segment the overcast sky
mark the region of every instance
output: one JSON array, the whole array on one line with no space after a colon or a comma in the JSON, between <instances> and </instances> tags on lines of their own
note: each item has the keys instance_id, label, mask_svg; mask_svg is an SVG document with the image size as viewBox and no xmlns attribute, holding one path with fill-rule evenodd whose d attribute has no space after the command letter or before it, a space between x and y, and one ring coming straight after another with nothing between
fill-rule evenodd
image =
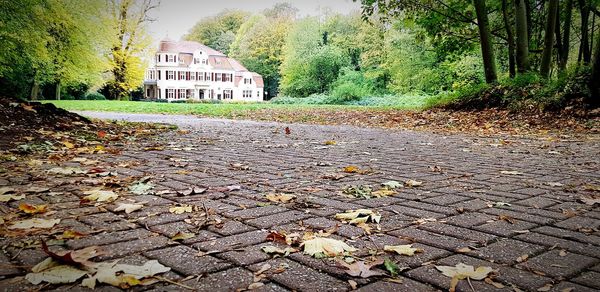
<instances>
[{"instance_id":1,"label":"overcast sky","mask_svg":"<svg viewBox=\"0 0 600 292\"><path fill-rule=\"evenodd\" d=\"M290 2L294 6L299 9L299 16L316 15L326 7L328 7L334 12L345 14L360 9L360 1L354 2L351 0L293 0L289 1L281 0L162 0L160 6L152 15L157 20L149 25L149 31L155 42L157 42L168 35L170 39L178 40L199 20L204 17L214 15L225 9L239 9L254 13L258 12L271 7L276 3L283 2Z\"/></svg>"}]
</instances>

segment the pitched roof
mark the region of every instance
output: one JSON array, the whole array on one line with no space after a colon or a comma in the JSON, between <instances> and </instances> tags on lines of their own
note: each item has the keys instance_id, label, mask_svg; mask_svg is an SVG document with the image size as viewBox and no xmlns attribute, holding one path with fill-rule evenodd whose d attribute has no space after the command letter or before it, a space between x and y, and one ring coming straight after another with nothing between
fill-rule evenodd
<instances>
[{"instance_id":1,"label":"pitched roof","mask_svg":"<svg viewBox=\"0 0 600 292\"><path fill-rule=\"evenodd\" d=\"M192 54L199 49L204 51L210 56L225 56L225 54L211 48L200 43L193 41L182 41L176 42L169 39L165 39L160 42L159 48L159 52L170 52L187 53Z\"/></svg>"}]
</instances>

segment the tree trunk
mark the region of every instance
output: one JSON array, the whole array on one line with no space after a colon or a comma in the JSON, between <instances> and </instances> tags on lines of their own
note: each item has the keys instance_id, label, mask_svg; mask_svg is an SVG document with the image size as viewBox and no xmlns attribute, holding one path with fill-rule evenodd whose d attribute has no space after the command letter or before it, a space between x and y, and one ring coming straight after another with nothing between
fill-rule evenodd
<instances>
[{"instance_id":1,"label":"tree trunk","mask_svg":"<svg viewBox=\"0 0 600 292\"><path fill-rule=\"evenodd\" d=\"M516 74L515 53L515 49L514 36L512 27L509 16L508 9L508 5L507 0L502 0L502 7L503 17L505 28L507 35L508 49L509 71L509 75L512 79Z\"/></svg>"},{"instance_id":2,"label":"tree trunk","mask_svg":"<svg viewBox=\"0 0 600 292\"><path fill-rule=\"evenodd\" d=\"M540 68L540 74L545 78L549 77L552 55L554 44L554 34L556 26L556 21L558 9L558 0L550 0L549 2L547 15L545 32L544 41L544 46L542 58Z\"/></svg>"},{"instance_id":3,"label":"tree trunk","mask_svg":"<svg viewBox=\"0 0 600 292\"><path fill-rule=\"evenodd\" d=\"M485 5L485 0L474 0L474 4L477 16L477 19L480 37L481 47L482 54L486 81L487 84L493 83L497 81L496 67L494 53L492 46L491 34L490 33L486 6Z\"/></svg>"},{"instance_id":4,"label":"tree trunk","mask_svg":"<svg viewBox=\"0 0 600 292\"><path fill-rule=\"evenodd\" d=\"M598 35L595 42L596 43L595 48L592 66L592 73L589 85L591 96L591 104L598 106L600 105L600 33Z\"/></svg>"},{"instance_id":5,"label":"tree trunk","mask_svg":"<svg viewBox=\"0 0 600 292\"><path fill-rule=\"evenodd\" d=\"M34 78L32 87L30 96L30 100L36 100L38 99L39 91L39 84L36 78Z\"/></svg>"},{"instance_id":6,"label":"tree trunk","mask_svg":"<svg viewBox=\"0 0 600 292\"><path fill-rule=\"evenodd\" d=\"M60 79L56 84L55 98L56 100L60 100L61 94L61 84Z\"/></svg>"},{"instance_id":7,"label":"tree trunk","mask_svg":"<svg viewBox=\"0 0 600 292\"><path fill-rule=\"evenodd\" d=\"M516 39L516 54L517 72L522 73L529 71L529 49L528 30L525 0L515 0L515 17Z\"/></svg>"},{"instance_id":8,"label":"tree trunk","mask_svg":"<svg viewBox=\"0 0 600 292\"><path fill-rule=\"evenodd\" d=\"M588 29L590 9L588 1L584 0L579 0L581 17L581 35L580 54L582 58L584 64L589 64L591 60L591 55L589 43L589 27Z\"/></svg>"},{"instance_id":9,"label":"tree trunk","mask_svg":"<svg viewBox=\"0 0 600 292\"><path fill-rule=\"evenodd\" d=\"M572 8L573 0L567 0L565 4L565 18L563 26L563 36L561 53L559 63L559 70L563 72L566 68L568 61L570 46L570 31L572 16Z\"/></svg>"}]
</instances>

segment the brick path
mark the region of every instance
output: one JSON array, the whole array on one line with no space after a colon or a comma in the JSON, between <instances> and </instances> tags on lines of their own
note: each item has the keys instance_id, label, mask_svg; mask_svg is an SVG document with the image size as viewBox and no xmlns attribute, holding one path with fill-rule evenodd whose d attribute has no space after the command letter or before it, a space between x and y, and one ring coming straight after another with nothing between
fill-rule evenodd
<instances>
[{"instance_id":1,"label":"brick path","mask_svg":"<svg viewBox=\"0 0 600 292\"><path fill-rule=\"evenodd\" d=\"M496 281L505 285L500 289L479 281L471 282L477 291L535 291L551 283L551 291L595 291L600 289L600 210L577 201L583 195L592 195L593 190L584 190L585 185L600 185L599 140L498 139L463 135L445 136L427 133L337 126L287 125L272 123L196 119L178 116L102 114L86 114L100 117L172 122L190 130L187 134L169 133L164 137L171 144L162 151L127 150L120 156L98 155L93 158L115 165L112 170L124 176L151 175L158 194L124 197L147 204L142 210L128 214L112 212L115 204L108 204L108 213L94 207L78 207L80 192L78 186L60 186L65 195L40 199L61 209L52 218L71 217L60 222L84 232L103 229L108 231L67 242L69 249L101 244L109 252L99 260L122 258L124 263L141 263L153 258L172 268L164 277L177 281L188 277L183 283L201 290L225 291L247 288L253 281L253 273L268 262L273 268L286 267L282 273L264 273L269 276L259 291L350 291L348 280L357 281L360 291L425 291L448 290L450 280L435 269L434 264L453 265L460 263L489 266L498 270ZM346 275L343 270L328 260L317 260L301 253L273 259L259 249L267 243L268 230L300 231L307 228L327 229L338 223L333 217L335 213L358 208L377 209L382 215L380 232L366 237L358 226L342 225L334 236L361 250L355 254L363 255L384 245L412 243L425 251L412 257L387 255L407 269L401 273L402 283L385 281L385 277L357 278ZM376 186L388 180L405 181L409 179L423 181L422 187L401 189L399 195L383 198L359 199L344 196L339 192L344 186L364 184ZM197 229L189 219L189 213L171 214L167 209L177 203L185 203L213 210L223 225ZM0 257L0 262L33 266L45 257L40 250L8 248ZM15 268L2 268L0 285L4 290L33 288L17 277L25 272ZM294 203L267 205L263 195L269 192L292 192L298 196ZM327 175L344 174L341 169L349 164L374 171L370 174L349 174L338 180L329 179ZM183 190L193 186L208 187L208 192L198 195L182 196L172 193L160 194L162 190ZM179 243L169 239L179 231L193 231L197 236ZM151 288L162 291L181 290L179 286L161 282ZM139 161L140 165L124 168L116 165L122 161ZM466 281L460 281L458 291L471 291ZM222 187L241 185L241 190L226 192ZM5 184L17 182L18 177L0 179ZM415 224L416 219L435 218L423 224ZM506 202L511 206L490 206L496 202ZM326 140L335 140L337 145L323 145ZM283 128L290 126L291 134L285 135ZM502 171L517 171L521 174L503 174ZM207 253L198 257L198 250ZM113 290L103 285L101 290Z\"/></svg>"}]
</instances>

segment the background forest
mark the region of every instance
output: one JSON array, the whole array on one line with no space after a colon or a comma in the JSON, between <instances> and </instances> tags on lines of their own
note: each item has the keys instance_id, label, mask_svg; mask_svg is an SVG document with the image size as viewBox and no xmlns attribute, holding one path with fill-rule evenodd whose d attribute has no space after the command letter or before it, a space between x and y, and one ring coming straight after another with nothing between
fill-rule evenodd
<instances>
[{"instance_id":1,"label":"background forest","mask_svg":"<svg viewBox=\"0 0 600 292\"><path fill-rule=\"evenodd\" d=\"M362 0L363 10L343 15L325 11L314 17L300 17L292 4L281 3L256 15L233 9L199 20L184 38L203 43L239 60L250 70L263 75L268 96L275 103L292 103L420 106L446 104L457 101L461 107L506 106L522 100L532 100L546 106L563 106L573 98L589 103L597 101L599 87L600 15L597 0L491 0L460 1L456 0L394 1ZM153 1L27 0L17 3L2 0L3 9L0 16L5 26L0 32L0 39L9 53L0 57L0 94L34 98L93 99L129 99L136 96L148 58L154 48L144 29L150 19L147 14L158 4Z\"/></svg>"}]
</instances>

